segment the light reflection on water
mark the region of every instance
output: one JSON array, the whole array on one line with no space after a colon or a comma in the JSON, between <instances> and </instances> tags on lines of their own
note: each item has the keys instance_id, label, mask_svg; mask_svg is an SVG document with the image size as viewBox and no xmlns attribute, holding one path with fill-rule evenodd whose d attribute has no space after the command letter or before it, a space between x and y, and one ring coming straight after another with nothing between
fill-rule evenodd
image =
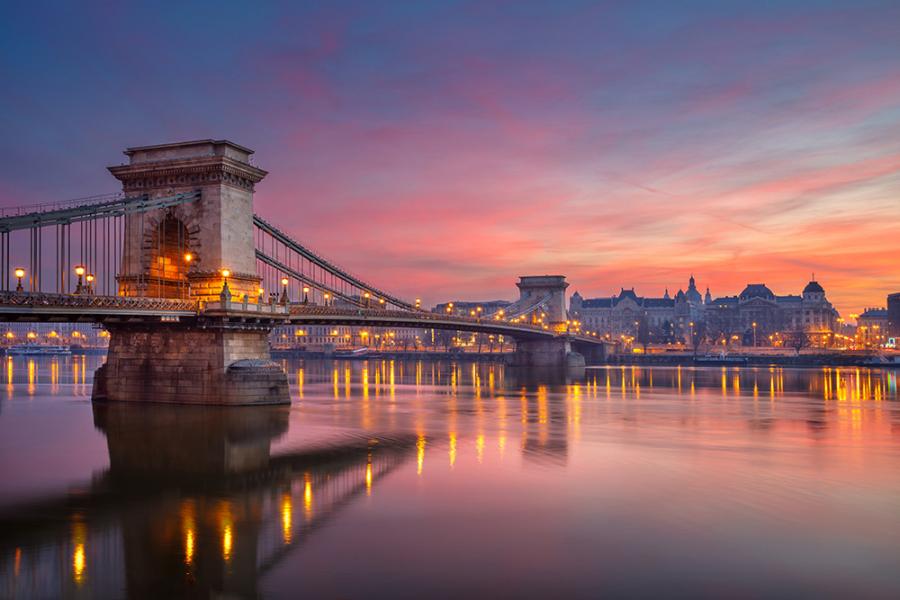
<instances>
[{"instance_id":1,"label":"light reflection on water","mask_svg":"<svg viewBox=\"0 0 900 600\"><path fill-rule=\"evenodd\" d=\"M518 373L494 364L370 361L285 361L294 400L290 407L216 409L195 407L91 405L91 375L102 358L76 357L6 359L5 395L0 406L0 531L0 597L213 595L292 597L300 590L312 596L596 596L600 594L736 596L804 594L896 597L900 590L900 476L900 421L896 371L858 369L704 368L601 367L567 377Z\"/></svg>"}]
</instances>

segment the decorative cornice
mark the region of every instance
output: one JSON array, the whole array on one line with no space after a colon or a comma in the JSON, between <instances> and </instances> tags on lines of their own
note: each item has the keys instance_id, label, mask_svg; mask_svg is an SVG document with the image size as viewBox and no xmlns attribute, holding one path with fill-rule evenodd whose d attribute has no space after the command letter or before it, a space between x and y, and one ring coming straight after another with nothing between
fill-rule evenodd
<instances>
[{"instance_id":1,"label":"decorative cornice","mask_svg":"<svg viewBox=\"0 0 900 600\"><path fill-rule=\"evenodd\" d=\"M111 174L123 183L123 189L127 192L177 187L216 184L222 184L250 191L254 191L254 186L266 176L267 172L252 165L224 156L207 157L132 164L108 167Z\"/></svg>"}]
</instances>

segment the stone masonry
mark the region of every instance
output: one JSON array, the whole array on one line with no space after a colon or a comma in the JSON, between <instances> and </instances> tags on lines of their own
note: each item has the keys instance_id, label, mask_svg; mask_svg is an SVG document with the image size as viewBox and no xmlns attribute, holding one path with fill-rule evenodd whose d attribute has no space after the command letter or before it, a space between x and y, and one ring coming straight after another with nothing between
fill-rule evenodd
<instances>
[{"instance_id":1,"label":"stone masonry","mask_svg":"<svg viewBox=\"0 0 900 600\"><path fill-rule=\"evenodd\" d=\"M274 404L285 402L288 397L287 378L280 366L268 359L267 328L239 329L216 325L208 326L168 324L125 324L109 326L111 334L107 362L95 374L94 400L225 405Z\"/></svg>"},{"instance_id":2,"label":"stone masonry","mask_svg":"<svg viewBox=\"0 0 900 600\"><path fill-rule=\"evenodd\" d=\"M159 197L200 190L201 199L170 208L129 215L126 220L122 269L118 276L120 293L129 296L156 296L178 286L185 277L189 280L192 298L216 301L223 285L222 269L230 270L229 285L235 298L246 294L255 299L260 279L256 273L252 197L255 186L268 172L249 164L253 151L226 140L203 140L198 141L130 148L125 153L130 159L128 164L108 168L121 183L127 196L147 195ZM160 256L160 224L174 221L183 225L186 234L176 259L189 252L193 256L189 264L160 266L158 262L170 260ZM168 273L162 282L157 281L160 271Z\"/></svg>"},{"instance_id":3,"label":"stone masonry","mask_svg":"<svg viewBox=\"0 0 900 600\"><path fill-rule=\"evenodd\" d=\"M221 405L281 404L289 402L287 379L282 368L271 360L267 336L271 328L283 319L275 314L264 315L222 298L225 269L232 300L257 302L259 281L256 271L252 198L255 185L268 173L249 163L253 151L225 140L204 140L127 149L128 164L108 168L129 195L158 197L200 191L199 198L173 207L128 215L126 221L121 272L118 277L120 295L190 298L199 300L199 315L175 321L107 321L110 341L106 364L96 371L93 399L110 401Z\"/></svg>"}]
</instances>

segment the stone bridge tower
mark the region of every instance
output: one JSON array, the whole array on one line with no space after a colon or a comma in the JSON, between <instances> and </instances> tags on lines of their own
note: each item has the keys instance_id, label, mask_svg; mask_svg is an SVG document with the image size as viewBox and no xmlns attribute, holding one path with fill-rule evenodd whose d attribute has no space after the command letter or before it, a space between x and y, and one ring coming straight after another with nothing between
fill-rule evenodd
<instances>
[{"instance_id":1,"label":"stone bridge tower","mask_svg":"<svg viewBox=\"0 0 900 600\"><path fill-rule=\"evenodd\" d=\"M127 149L129 164L108 168L122 183L127 196L163 197L199 191L199 197L180 204L126 216L122 265L118 278L120 295L206 300L194 317L108 320L105 324L111 336L106 362L95 372L94 400L194 404L274 404L290 402L286 375L279 365L271 361L268 340L269 330L283 321L287 313L283 307L245 301L258 296L259 278L256 272L252 196L255 186L267 173L249 163L252 151L228 141L204 140ZM220 301L226 268L230 273L227 280L234 301Z\"/></svg>"},{"instance_id":2,"label":"stone bridge tower","mask_svg":"<svg viewBox=\"0 0 900 600\"><path fill-rule=\"evenodd\" d=\"M564 323L567 318L565 291L568 287L565 276L559 275L544 275L540 276L521 276L517 286L520 291L520 298L518 303L524 306L544 298L544 311L547 315L547 320L550 325Z\"/></svg>"},{"instance_id":3,"label":"stone bridge tower","mask_svg":"<svg viewBox=\"0 0 900 600\"><path fill-rule=\"evenodd\" d=\"M222 269L230 271L228 283L235 300L246 294L256 297L259 281L257 274L253 232L253 213L252 198L255 185L268 173L250 164L251 150L225 140L201 140L126 149L129 164L109 167L109 171L120 181L127 196L147 195L153 198L200 190L200 199L175 206L129 215L126 220L121 271L118 275L119 293L126 296L143 296L218 300L223 284Z\"/></svg>"}]
</instances>

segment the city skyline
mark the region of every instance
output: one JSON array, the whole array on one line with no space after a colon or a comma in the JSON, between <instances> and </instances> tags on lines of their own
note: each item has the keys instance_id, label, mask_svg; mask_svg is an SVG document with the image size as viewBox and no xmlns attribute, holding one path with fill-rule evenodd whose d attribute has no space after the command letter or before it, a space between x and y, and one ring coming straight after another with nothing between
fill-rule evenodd
<instances>
[{"instance_id":1,"label":"city skyline","mask_svg":"<svg viewBox=\"0 0 900 600\"><path fill-rule=\"evenodd\" d=\"M542 4L416 5L385 10L352 3L340 8L247 7L226 3L213 15L200 6L160 12L152 7L9 7L1 63L13 82L3 100L0 206L17 206L114 191L117 183L100 166L120 163L122 147L183 139L228 138L256 149L255 162L271 174L257 189L256 206L296 237L382 286L430 305L451 297L510 298L516 276L531 273L563 273L575 289L592 296L632 285L654 297L693 271L717 294L760 282L785 293L798 293L813 270L842 315L883 304L886 295L900 288L894 257L900 248L900 78L900 43L894 33L900 6L856 1L815 7L800 2L753 8L736 4L626 7ZM191 55L172 42L191 37Z\"/></svg>"}]
</instances>

